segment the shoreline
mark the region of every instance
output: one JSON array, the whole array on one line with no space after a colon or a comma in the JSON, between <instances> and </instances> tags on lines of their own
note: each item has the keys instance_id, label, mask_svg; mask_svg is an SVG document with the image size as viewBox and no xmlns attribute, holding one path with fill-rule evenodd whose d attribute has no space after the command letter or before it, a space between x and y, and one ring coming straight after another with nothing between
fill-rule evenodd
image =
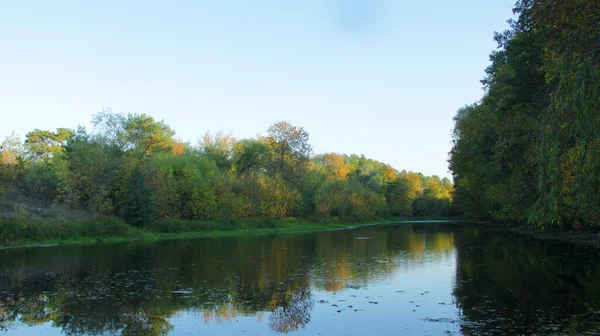
<instances>
[{"instance_id":1,"label":"shoreline","mask_svg":"<svg viewBox=\"0 0 600 336\"><path fill-rule=\"evenodd\" d=\"M580 247L585 247L589 248L600 249L600 231L596 230L586 229L564 231L550 230L543 231L533 227L520 225L516 226L506 224L487 222L473 222L483 226L491 232L505 232L524 237L537 240L557 242L569 244Z\"/></svg>"},{"instance_id":2,"label":"shoreline","mask_svg":"<svg viewBox=\"0 0 600 336\"><path fill-rule=\"evenodd\" d=\"M579 230L561 231L554 230L542 231L533 227L521 225L517 226L486 221L471 221L457 217L417 217L413 218L407 217L385 218L368 221L360 221L354 222L350 221L323 223L289 219L277 223L274 227L264 228L254 228L218 229L202 231L161 232L157 231L133 228L131 232L126 235L114 236L88 236L60 239L22 240L9 244L0 244L0 251L9 249L30 248L39 248L63 245L79 245L110 244L130 242L148 242L168 240L246 236L272 234L294 234L324 231L344 230L379 225L421 223L458 223L462 222L476 224L494 233L508 233L536 240L559 242L581 247L600 249L600 230L583 229Z\"/></svg>"},{"instance_id":3,"label":"shoreline","mask_svg":"<svg viewBox=\"0 0 600 336\"><path fill-rule=\"evenodd\" d=\"M79 245L110 244L139 241L140 242L149 242L167 240L192 239L197 238L210 238L244 236L271 234L291 234L351 229L378 225L421 223L426 222L435 223L456 222L463 221L463 219L451 217L446 218L440 217L423 217L421 218L413 218L383 219L360 222L319 223L306 221L286 220L279 223L274 228L257 228L226 230L194 231L165 233L140 229L132 235L123 236L101 237L92 236L62 239L51 239L36 241L29 241L25 240L6 245L0 245L0 251L9 249L28 248L39 248L63 245Z\"/></svg>"}]
</instances>

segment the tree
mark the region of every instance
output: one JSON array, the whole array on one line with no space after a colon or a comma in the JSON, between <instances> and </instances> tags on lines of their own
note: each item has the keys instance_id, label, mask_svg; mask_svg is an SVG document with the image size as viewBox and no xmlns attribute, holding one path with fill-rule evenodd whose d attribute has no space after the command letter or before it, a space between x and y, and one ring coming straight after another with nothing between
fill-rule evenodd
<instances>
[{"instance_id":1,"label":"tree","mask_svg":"<svg viewBox=\"0 0 600 336\"><path fill-rule=\"evenodd\" d=\"M20 185L21 189L26 196L30 199L46 202L53 201L57 199L63 190L65 176L67 171L66 162L60 157L55 157L40 161L35 161L27 165L24 170Z\"/></svg>"},{"instance_id":2,"label":"tree","mask_svg":"<svg viewBox=\"0 0 600 336\"><path fill-rule=\"evenodd\" d=\"M214 136L207 132L202 139L201 143L199 145L201 153L210 157L216 162L220 170L229 170L232 165L231 161L233 148L236 142L235 138L230 135L226 135L221 132L217 132Z\"/></svg>"},{"instance_id":3,"label":"tree","mask_svg":"<svg viewBox=\"0 0 600 336\"><path fill-rule=\"evenodd\" d=\"M96 130L95 136L102 141L117 147L124 151L129 151L134 153L139 157L145 157L161 152L169 152L173 150L175 132L163 121L155 121L154 118L145 114L129 114L125 115L116 113L109 109L105 109L94 116L92 121Z\"/></svg>"},{"instance_id":4,"label":"tree","mask_svg":"<svg viewBox=\"0 0 600 336\"><path fill-rule=\"evenodd\" d=\"M387 184L386 187L385 197L389 210L390 214L397 216L412 216L412 204L414 200L410 198L409 191L408 181L404 178L399 178Z\"/></svg>"},{"instance_id":5,"label":"tree","mask_svg":"<svg viewBox=\"0 0 600 336\"><path fill-rule=\"evenodd\" d=\"M158 152L168 152L172 150L173 144L173 137L175 133L171 128L162 121L158 122L151 117L145 114L129 114L126 119L124 129L120 136L123 142L127 144L127 147L144 156L149 156Z\"/></svg>"},{"instance_id":6,"label":"tree","mask_svg":"<svg viewBox=\"0 0 600 336\"><path fill-rule=\"evenodd\" d=\"M266 147L263 139L244 139L235 143L232 150L232 160L234 169L239 173L244 173L256 169L263 169L266 162Z\"/></svg>"},{"instance_id":7,"label":"tree","mask_svg":"<svg viewBox=\"0 0 600 336\"><path fill-rule=\"evenodd\" d=\"M106 143L100 142L101 138L91 137L84 128L80 127L72 137L65 149L65 157L68 167L64 200L71 205L82 205L95 212L106 214L112 214L114 210L114 185L118 172L122 153Z\"/></svg>"},{"instance_id":8,"label":"tree","mask_svg":"<svg viewBox=\"0 0 600 336\"><path fill-rule=\"evenodd\" d=\"M486 76L483 80L485 94L480 103L460 109L455 118L454 145L450 155L450 167L453 172L456 184L468 214L479 217L505 221L526 222L529 212L537 197L536 175L537 167L535 156L537 148L538 121L543 110L543 100L538 98L544 93L543 52L548 37L543 30L535 29L531 18L532 1L527 0L518 2L514 12L518 15L517 21L510 21L511 29L501 33L496 33L494 38L498 44L499 49L490 55L492 63L486 70Z\"/></svg>"},{"instance_id":9,"label":"tree","mask_svg":"<svg viewBox=\"0 0 600 336\"><path fill-rule=\"evenodd\" d=\"M596 225L600 220L600 161L596 158L600 148L600 113L600 103L597 97L600 90L600 2L580 0L548 1L543 0L519 0L513 11L519 18L510 21L511 29L494 35L500 49L491 54L492 64L487 68L484 80L485 95L479 103L459 110L455 118L454 145L450 155L450 165L456 184L456 194L469 216L522 223L528 222L542 228L550 226L562 228Z\"/></svg>"},{"instance_id":10,"label":"tree","mask_svg":"<svg viewBox=\"0 0 600 336\"><path fill-rule=\"evenodd\" d=\"M0 164L9 165L15 166L18 162L18 159L22 157L25 151L22 142L17 134L13 131L10 136L7 136L0 146Z\"/></svg>"},{"instance_id":11,"label":"tree","mask_svg":"<svg viewBox=\"0 0 600 336\"><path fill-rule=\"evenodd\" d=\"M309 142L309 134L301 127L294 126L284 121L275 123L270 126L267 131L269 136L266 139L266 143L269 162L268 168L271 172L279 174L290 184L298 185L308 170L310 159L312 152L312 148Z\"/></svg>"},{"instance_id":12,"label":"tree","mask_svg":"<svg viewBox=\"0 0 600 336\"><path fill-rule=\"evenodd\" d=\"M140 169L136 166L131 175L129 181L129 186L123 208L125 221L129 224L138 227L143 227L150 223L154 216L153 212L152 195L145 183L145 179L144 175Z\"/></svg>"},{"instance_id":13,"label":"tree","mask_svg":"<svg viewBox=\"0 0 600 336\"><path fill-rule=\"evenodd\" d=\"M124 138L125 129L124 129L127 122L127 118L124 114L112 112L112 109L104 109L100 112L94 114L91 121L94 126L94 130L92 137L99 142L116 147L123 151L126 149L125 136Z\"/></svg>"},{"instance_id":14,"label":"tree","mask_svg":"<svg viewBox=\"0 0 600 336\"><path fill-rule=\"evenodd\" d=\"M67 128L58 128L56 132L36 129L26 135L25 146L27 149L27 154L35 161L46 159L62 152L64 147L68 140L73 135L73 131Z\"/></svg>"},{"instance_id":15,"label":"tree","mask_svg":"<svg viewBox=\"0 0 600 336\"><path fill-rule=\"evenodd\" d=\"M218 186L224 182L215 161L207 156L183 156L159 155L150 159L148 168L147 166L149 185L153 195L154 204L157 215L164 217L204 220L216 219L219 214L219 204L216 191Z\"/></svg>"},{"instance_id":16,"label":"tree","mask_svg":"<svg viewBox=\"0 0 600 336\"><path fill-rule=\"evenodd\" d=\"M570 0L568 1L536 1L532 8L532 21L535 29L546 33L548 37L544 46L544 65L547 97L543 101L547 106L541 119L538 149L537 153L539 198L536 202L529 217L530 221L542 225L547 224L561 227L600 223L600 162L597 157L600 150L600 138L598 131L600 127L600 103L598 96L600 89L600 41L598 37L600 33L600 5L599 1Z\"/></svg>"}]
</instances>

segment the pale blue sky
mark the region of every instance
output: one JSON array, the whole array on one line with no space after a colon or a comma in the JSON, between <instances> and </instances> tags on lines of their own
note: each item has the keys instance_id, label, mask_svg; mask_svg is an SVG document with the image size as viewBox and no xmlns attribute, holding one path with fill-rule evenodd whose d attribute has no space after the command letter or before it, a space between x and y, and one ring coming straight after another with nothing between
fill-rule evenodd
<instances>
[{"instance_id":1,"label":"pale blue sky","mask_svg":"<svg viewBox=\"0 0 600 336\"><path fill-rule=\"evenodd\" d=\"M0 2L0 109L0 136L2 140L14 130L22 137L33 128L50 129L88 125L92 115L107 106L119 112L146 113L169 124L181 139L195 143L204 132L221 130L242 138L263 134L272 122L284 120L307 129L316 153L333 152L362 154L390 164L396 168L447 176L447 154L451 147L452 118L459 107L482 98L480 81L489 62L488 54L496 47L492 32L506 29L514 0L441 0L433 1L375 0L353 0L139 1L29 1L6 0Z\"/></svg>"}]
</instances>

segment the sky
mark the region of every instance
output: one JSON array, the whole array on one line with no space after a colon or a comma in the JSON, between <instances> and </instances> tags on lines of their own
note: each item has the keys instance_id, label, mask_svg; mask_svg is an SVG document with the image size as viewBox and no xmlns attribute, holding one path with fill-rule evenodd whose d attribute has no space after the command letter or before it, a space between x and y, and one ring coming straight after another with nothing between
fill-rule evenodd
<instances>
[{"instance_id":1,"label":"sky","mask_svg":"<svg viewBox=\"0 0 600 336\"><path fill-rule=\"evenodd\" d=\"M442 0L420 1L388 0L355 0L103 1L0 1L0 140L14 131L23 138L30 130L85 126L89 129L92 115L106 108L125 113L145 113L170 125L180 139L194 143L206 132L224 131L240 139L264 134L271 123L287 121L308 131L315 153L360 154L390 164L396 168L449 177L447 158L451 145L452 118L460 107L481 99L483 92L480 81L489 62L489 53L497 47L492 33L507 29L515 0Z\"/></svg>"}]
</instances>

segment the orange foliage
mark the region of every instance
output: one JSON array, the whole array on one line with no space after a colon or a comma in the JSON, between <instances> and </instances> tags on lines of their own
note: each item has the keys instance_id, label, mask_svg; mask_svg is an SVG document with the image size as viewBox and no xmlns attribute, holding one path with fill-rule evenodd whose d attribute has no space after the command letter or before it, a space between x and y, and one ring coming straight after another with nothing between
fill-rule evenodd
<instances>
[{"instance_id":1,"label":"orange foliage","mask_svg":"<svg viewBox=\"0 0 600 336\"><path fill-rule=\"evenodd\" d=\"M323 154L323 162L326 171L329 178L341 180L346 180L347 176L350 171L350 169L346 163L344 157L338 154L333 153Z\"/></svg>"},{"instance_id":2,"label":"orange foliage","mask_svg":"<svg viewBox=\"0 0 600 336\"><path fill-rule=\"evenodd\" d=\"M404 178L406 179L408 186L409 199L413 200L421 196L423 192L423 189L420 178L417 174L410 172L408 173L404 173Z\"/></svg>"},{"instance_id":3,"label":"orange foliage","mask_svg":"<svg viewBox=\"0 0 600 336\"><path fill-rule=\"evenodd\" d=\"M172 153L175 155L182 156L184 153L185 149L185 145L182 143L177 141L173 141Z\"/></svg>"},{"instance_id":4,"label":"orange foliage","mask_svg":"<svg viewBox=\"0 0 600 336\"><path fill-rule=\"evenodd\" d=\"M385 165L383 172L383 178L385 183L390 182L396 180L397 177L395 169L389 165Z\"/></svg>"}]
</instances>

